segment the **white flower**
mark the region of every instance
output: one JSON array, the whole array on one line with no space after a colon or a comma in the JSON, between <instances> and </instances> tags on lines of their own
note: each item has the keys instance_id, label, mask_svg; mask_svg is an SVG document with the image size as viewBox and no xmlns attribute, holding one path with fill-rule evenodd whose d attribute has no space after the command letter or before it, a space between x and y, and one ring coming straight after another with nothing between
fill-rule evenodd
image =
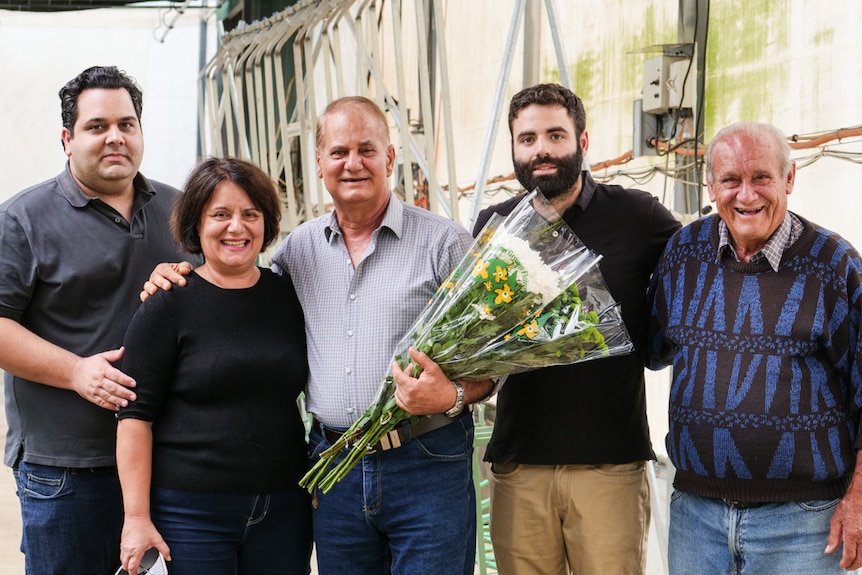
<instances>
[{"instance_id":1,"label":"white flower","mask_svg":"<svg viewBox=\"0 0 862 575\"><path fill-rule=\"evenodd\" d=\"M508 233L495 237L495 241L505 253L511 256L519 269L520 281L524 283L528 291L541 296L543 306L548 304L558 296L562 290L560 275L556 272L543 261L538 253L531 248L526 240L517 237Z\"/></svg>"},{"instance_id":2,"label":"white flower","mask_svg":"<svg viewBox=\"0 0 862 575\"><path fill-rule=\"evenodd\" d=\"M473 303L472 306L477 312L480 318L484 320L493 321L497 317L490 313L490 309L487 304L481 304Z\"/></svg>"}]
</instances>

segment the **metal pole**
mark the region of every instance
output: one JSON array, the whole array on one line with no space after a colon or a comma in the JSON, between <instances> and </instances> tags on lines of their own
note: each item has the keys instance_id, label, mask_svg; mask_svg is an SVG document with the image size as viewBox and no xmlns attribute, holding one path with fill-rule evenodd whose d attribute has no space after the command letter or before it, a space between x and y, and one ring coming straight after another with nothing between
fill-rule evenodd
<instances>
[{"instance_id":1,"label":"metal pole","mask_svg":"<svg viewBox=\"0 0 862 575\"><path fill-rule=\"evenodd\" d=\"M426 172L427 186L427 196L429 209L433 212L437 212L438 199L437 194L439 187L437 175L437 161L434 149L434 136L436 132L434 118L431 103L431 86L428 65L429 60L426 28L428 24L426 17L427 0L422 0L416 7L416 21L418 34L420 101L422 112L423 129L425 144L425 156L430 170Z\"/></svg>"},{"instance_id":2,"label":"metal pole","mask_svg":"<svg viewBox=\"0 0 862 575\"><path fill-rule=\"evenodd\" d=\"M460 224L460 211L458 207L458 191L454 144L454 133L451 115L451 100L449 88L449 81L448 62L445 35L445 26L436 0L431 0L431 9L434 15L436 25L440 71L441 99L443 111L441 115L445 133L448 177L449 181L449 209L451 218Z\"/></svg>"},{"instance_id":3,"label":"metal pole","mask_svg":"<svg viewBox=\"0 0 862 575\"><path fill-rule=\"evenodd\" d=\"M512 64L513 55L523 13L525 0L516 0L506 44L503 61L495 93L488 130L480 162L470 214L467 224L471 228L478 213L485 187L486 178L499 124L504 95Z\"/></svg>"},{"instance_id":4,"label":"metal pole","mask_svg":"<svg viewBox=\"0 0 862 575\"><path fill-rule=\"evenodd\" d=\"M540 78L541 30L541 5L540 0L526 0L524 15L523 69L522 86L532 86L538 83Z\"/></svg>"},{"instance_id":5,"label":"metal pole","mask_svg":"<svg viewBox=\"0 0 862 575\"><path fill-rule=\"evenodd\" d=\"M561 32L560 31L558 17L554 0L545 0L546 9L557 61L560 77L561 84L571 90L574 90L570 74Z\"/></svg>"},{"instance_id":6,"label":"metal pole","mask_svg":"<svg viewBox=\"0 0 862 575\"><path fill-rule=\"evenodd\" d=\"M402 25L401 12L401 0L392 0L390 4L392 11L394 42L394 50L396 70L396 83L398 98L397 112L400 116L402 159L404 186L405 200L409 203L414 203L416 199L413 184L413 165L411 149L408 142L410 126L408 116L406 91L404 81L405 69L404 71L401 29ZM381 84L378 89L382 88Z\"/></svg>"}]
</instances>

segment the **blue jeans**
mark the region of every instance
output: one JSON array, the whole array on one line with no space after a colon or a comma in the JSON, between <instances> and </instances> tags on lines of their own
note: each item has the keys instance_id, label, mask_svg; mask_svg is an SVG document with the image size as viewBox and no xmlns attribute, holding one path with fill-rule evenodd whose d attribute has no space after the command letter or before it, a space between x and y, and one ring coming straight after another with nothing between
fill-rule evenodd
<instances>
[{"instance_id":1,"label":"blue jeans","mask_svg":"<svg viewBox=\"0 0 862 575\"><path fill-rule=\"evenodd\" d=\"M720 499L700 497L674 490L670 503L669 566L671 575L689 575L694 572L712 575L808 575L847 574L839 565L842 548L830 555L824 554L831 518L839 500L767 503L751 509L735 509Z\"/></svg>"},{"instance_id":2,"label":"blue jeans","mask_svg":"<svg viewBox=\"0 0 862 575\"><path fill-rule=\"evenodd\" d=\"M97 575L111 575L119 564L119 544L123 520L122 497L116 468L77 469L52 467L19 461L13 468L21 509L23 526L21 550L25 557L25 574L30 575L52 575L90 573Z\"/></svg>"},{"instance_id":3,"label":"blue jeans","mask_svg":"<svg viewBox=\"0 0 862 575\"><path fill-rule=\"evenodd\" d=\"M290 492L254 495L212 494L153 487L151 498L151 515L154 524L171 550L171 562L167 564L170 575L307 575L310 571L312 540L310 497L306 491L298 488Z\"/></svg>"},{"instance_id":4,"label":"blue jeans","mask_svg":"<svg viewBox=\"0 0 862 575\"><path fill-rule=\"evenodd\" d=\"M476 528L475 495L472 479L473 421L467 416L417 438L399 448L365 456L349 474L326 494L316 491L317 505L314 515L314 531L319 575L403 575L408 574L465 575L474 573ZM329 442L312 430L309 448L313 463Z\"/></svg>"}]
</instances>

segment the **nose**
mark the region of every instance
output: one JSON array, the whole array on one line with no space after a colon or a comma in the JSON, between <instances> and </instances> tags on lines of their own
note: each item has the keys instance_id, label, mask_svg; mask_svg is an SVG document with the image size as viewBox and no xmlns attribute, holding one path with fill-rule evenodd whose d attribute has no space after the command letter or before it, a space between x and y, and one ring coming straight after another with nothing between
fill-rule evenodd
<instances>
[{"instance_id":1,"label":"nose","mask_svg":"<svg viewBox=\"0 0 862 575\"><path fill-rule=\"evenodd\" d=\"M756 194L755 186L751 180L746 178L742 180L739 191L738 190L737 195L741 200L746 200L754 198Z\"/></svg>"},{"instance_id":2,"label":"nose","mask_svg":"<svg viewBox=\"0 0 862 575\"><path fill-rule=\"evenodd\" d=\"M241 214L234 214L230 219L228 228L228 232L233 233L239 233L242 229L242 218Z\"/></svg>"},{"instance_id":3,"label":"nose","mask_svg":"<svg viewBox=\"0 0 862 575\"><path fill-rule=\"evenodd\" d=\"M120 145L123 144L124 140L122 132L119 128L119 126L113 125L108 128L106 135L106 142L110 144Z\"/></svg>"},{"instance_id":4,"label":"nose","mask_svg":"<svg viewBox=\"0 0 862 575\"><path fill-rule=\"evenodd\" d=\"M535 153L537 157L541 157L547 155L547 148L548 148L546 140L542 137L537 137L536 142L535 149Z\"/></svg>"},{"instance_id":5,"label":"nose","mask_svg":"<svg viewBox=\"0 0 862 575\"><path fill-rule=\"evenodd\" d=\"M345 162L345 169L352 171L356 171L362 168L362 160L361 156L356 152L352 151L348 153Z\"/></svg>"}]
</instances>

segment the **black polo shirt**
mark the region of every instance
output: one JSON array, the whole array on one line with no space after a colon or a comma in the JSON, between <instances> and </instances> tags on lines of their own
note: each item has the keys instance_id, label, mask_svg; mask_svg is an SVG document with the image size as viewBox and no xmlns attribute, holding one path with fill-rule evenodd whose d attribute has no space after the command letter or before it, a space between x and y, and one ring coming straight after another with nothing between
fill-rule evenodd
<instances>
[{"instance_id":1,"label":"black polo shirt","mask_svg":"<svg viewBox=\"0 0 862 575\"><path fill-rule=\"evenodd\" d=\"M0 206L0 316L17 321L37 335L82 357L120 347L128 324L137 307L142 286L158 262L200 259L179 252L168 225L173 200L178 190L138 175L134 178L135 196L130 222L101 200L84 195L77 185L67 167L56 177L20 192ZM4 462L12 466L23 447L26 462L63 467L95 467L115 465L115 420L113 412L100 408L71 391L31 382L6 373L5 395L8 429Z\"/></svg>"}]
</instances>

